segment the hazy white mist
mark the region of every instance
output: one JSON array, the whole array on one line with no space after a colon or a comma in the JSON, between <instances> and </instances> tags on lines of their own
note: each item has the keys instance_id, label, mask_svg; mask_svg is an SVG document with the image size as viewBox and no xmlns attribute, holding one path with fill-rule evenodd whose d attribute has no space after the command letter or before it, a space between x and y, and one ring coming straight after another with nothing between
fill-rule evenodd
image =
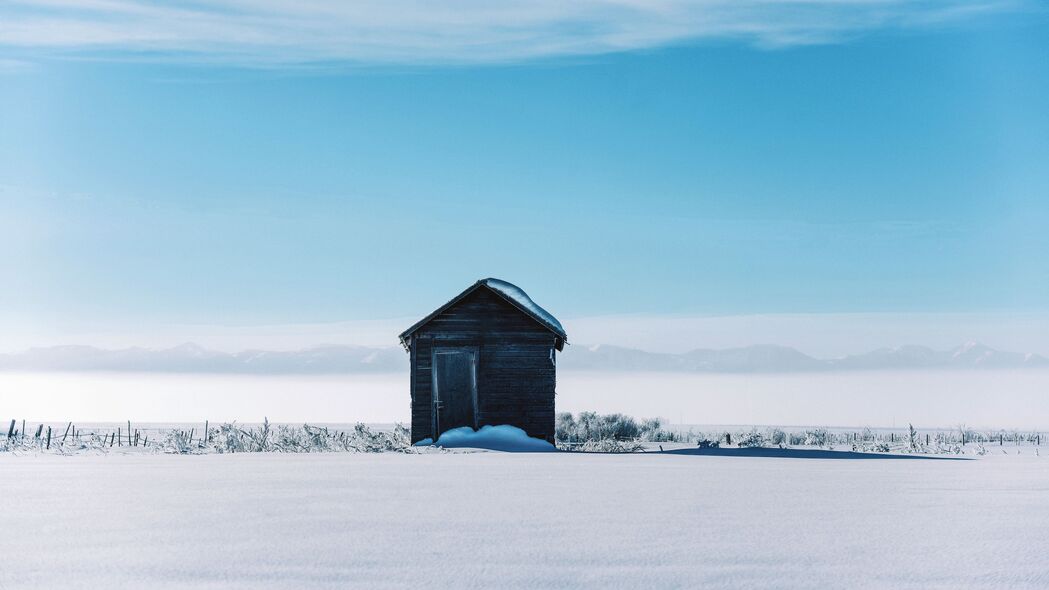
<instances>
[{"instance_id":1,"label":"hazy white mist","mask_svg":"<svg viewBox=\"0 0 1049 590\"><path fill-rule=\"evenodd\" d=\"M641 417L661 416L673 423L861 426L903 426L910 422L923 427L951 427L961 423L976 427L1036 429L1049 426L1049 408L1043 400L1049 385L1049 369L967 371L896 371L752 375L713 374L560 372L558 380L558 411L622 412ZM0 419L162 422L230 421L255 422L264 419L292 422L407 422L410 412L407 374L313 376L202 375L111 373L0 373L0 399L5 400Z\"/></svg>"}]
</instances>

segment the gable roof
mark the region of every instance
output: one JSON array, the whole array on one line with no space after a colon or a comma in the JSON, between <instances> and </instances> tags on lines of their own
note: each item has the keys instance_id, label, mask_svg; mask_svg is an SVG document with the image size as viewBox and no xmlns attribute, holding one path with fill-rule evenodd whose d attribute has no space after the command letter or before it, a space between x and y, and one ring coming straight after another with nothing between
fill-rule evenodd
<instances>
[{"instance_id":1,"label":"gable roof","mask_svg":"<svg viewBox=\"0 0 1049 590\"><path fill-rule=\"evenodd\" d=\"M483 287L488 289L556 335L563 341L567 343L567 335L562 325L553 315L537 304L520 288L509 282L494 278L486 278L479 280L461 293L410 327L399 335L401 343L405 345L408 338L417 330L476 290Z\"/></svg>"}]
</instances>

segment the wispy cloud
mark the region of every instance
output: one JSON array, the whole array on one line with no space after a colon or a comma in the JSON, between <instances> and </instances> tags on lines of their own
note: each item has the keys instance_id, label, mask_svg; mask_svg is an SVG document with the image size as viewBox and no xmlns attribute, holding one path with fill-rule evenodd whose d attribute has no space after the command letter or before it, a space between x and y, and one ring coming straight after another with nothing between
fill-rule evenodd
<instances>
[{"instance_id":1,"label":"wispy cloud","mask_svg":"<svg viewBox=\"0 0 1049 590\"><path fill-rule=\"evenodd\" d=\"M32 68L33 64L30 61L0 58L0 74L16 72L21 72ZM2 187L0 187L0 192L2 192Z\"/></svg>"},{"instance_id":2,"label":"wispy cloud","mask_svg":"<svg viewBox=\"0 0 1049 590\"><path fill-rule=\"evenodd\" d=\"M986 14L1024 8L1025 0L573 0L456 0L441 2L418 0L228 0L169 2L134 0L10 0L0 5L0 51L36 54L160 57L254 65L326 63L474 63L505 62L554 56L589 55L650 48L703 39L737 39L766 47L833 42L878 29L943 26Z\"/></svg>"}]
</instances>

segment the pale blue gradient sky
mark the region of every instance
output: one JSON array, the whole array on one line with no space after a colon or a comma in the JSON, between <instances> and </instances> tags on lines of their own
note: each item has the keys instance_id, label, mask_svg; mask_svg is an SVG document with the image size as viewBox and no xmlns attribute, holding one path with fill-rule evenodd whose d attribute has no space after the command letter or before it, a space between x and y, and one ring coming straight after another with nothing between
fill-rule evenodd
<instances>
[{"instance_id":1,"label":"pale blue gradient sky","mask_svg":"<svg viewBox=\"0 0 1049 590\"><path fill-rule=\"evenodd\" d=\"M890 7L922 6L882 23L860 2L855 15L835 13L829 22L798 12L787 29L741 34L781 15L740 14L716 30L617 21L597 8L569 22L602 22L601 27L560 27L543 20L526 45L487 35L483 52L451 41L470 35L451 30L444 45L422 34L374 46L301 38L299 53L273 43L192 37L173 22L168 44L141 46L111 26L112 39L90 42L104 18L82 19L75 33L43 18L34 31L0 26L0 315L27 343L71 325L121 325L124 332L164 325L317 323L414 316L424 313L481 276L497 276L517 283L565 318L620 314L707 315L902 312L911 313L1024 314L1049 312L1049 22L1044 11L1016 2L969 16L928 13L929 3L890 2ZM24 25L31 9L14 2L6 17ZM163 31L163 14L140 29ZM360 26L382 32L385 21Z\"/></svg>"}]
</instances>

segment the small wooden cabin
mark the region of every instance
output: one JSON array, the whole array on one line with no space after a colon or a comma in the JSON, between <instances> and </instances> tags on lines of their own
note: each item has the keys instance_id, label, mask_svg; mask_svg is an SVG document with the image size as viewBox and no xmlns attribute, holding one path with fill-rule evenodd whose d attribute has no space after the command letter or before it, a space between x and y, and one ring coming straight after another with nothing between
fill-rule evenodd
<instances>
[{"instance_id":1,"label":"small wooden cabin","mask_svg":"<svg viewBox=\"0 0 1049 590\"><path fill-rule=\"evenodd\" d=\"M531 436L554 443L555 412L556 354L567 342L566 333L557 319L530 299L525 292L513 284L494 278L481 279L401 334L400 341L410 355L411 373L411 437L413 443L429 438L435 440L445 431L465 425L475 429L482 426L507 424L521 428Z\"/></svg>"}]
</instances>

